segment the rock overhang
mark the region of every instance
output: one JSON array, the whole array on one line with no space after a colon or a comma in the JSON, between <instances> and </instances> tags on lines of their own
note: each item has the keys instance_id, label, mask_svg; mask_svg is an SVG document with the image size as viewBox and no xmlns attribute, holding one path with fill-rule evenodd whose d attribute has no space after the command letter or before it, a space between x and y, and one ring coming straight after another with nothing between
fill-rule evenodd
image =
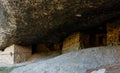
<instances>
[{"instance_id":1,"label":"rock overhang","mask_svg":"<svg viewBox=\"0 0 120 73\"><path fill-rule=\"evenodd\" d=\"M2 6L6 13L3 15L8 19L9 20L5 22L1 22L1 29L4 23L6 24L10 23L12 23L7 26L5 27L8 27L7 29L9 29L10 28L8 26L12 26L11 30L12 29L13 31L3 35L6 35L0 38L3 40L2 38L7 39L3 42L5 43L1 42L2 48L1 46L2 49L7 46L14 43L15 44L26 45L30 45L38 43L59 43L68 35L74 32L79 31L83 31L90 30L94 28L98 27L101 25L103 25L112 20L120 18L120 0L115 1L113 0L95 0L97 1L91 0L83 0L85 1L79 0L75 0L74 2L71 0L59 0L61 1L55 0L48 0L44 1L38 0L33 1L27 0L0 0L1 4L0 5ZM9 15L7 16L5 16L5 15Z\"/></svg>"}]
</instances>

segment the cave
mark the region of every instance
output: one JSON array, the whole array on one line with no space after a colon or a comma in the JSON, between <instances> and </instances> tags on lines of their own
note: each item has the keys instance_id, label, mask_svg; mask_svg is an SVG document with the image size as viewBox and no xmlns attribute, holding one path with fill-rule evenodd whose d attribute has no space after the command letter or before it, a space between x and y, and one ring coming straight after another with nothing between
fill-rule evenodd
<instances>
[{"instance_id":1,"label":"cave","mask_svg":"<svg viewBox=\"0 0 120 73\"><path fill-rule=\"evenodd\" d=\"M65 39L63 42L63 47L62 49L63 53L68 51L77 50L85 48L95 47L106 46L119 46L119 42L120 44L119 40L120 24L119 20L116 20L116 21L108 23L104 24L106 25L99 26L96 28L92 28L91 30L87 30L83 32L84 31L77 31L77 34L76 32L70 35L66 38Z\"/></svg>"},{"instance_id":2,"label":"cave","mask_svg":"<svg viewBox=\"0 0 120 73\"><path fill-rule=\"evenodd\" d=\"M66 52L75 50L88 48L92 47L109 46L118 46L120 43L120 1L118 0L117 1L111 0L112 1L106 0L95 0L97 1L91 0L74 0L76 1L68 0L43 0L45 1L39 0L33 0L35 1L27 0L0 0L0 46L0 50L4 50L8 47L14 44L16 45L25 46L31 46L32 52L32 54L41 53L47 53L53 51L57 51L61 54Z\"/></svg>"}]
</instances>

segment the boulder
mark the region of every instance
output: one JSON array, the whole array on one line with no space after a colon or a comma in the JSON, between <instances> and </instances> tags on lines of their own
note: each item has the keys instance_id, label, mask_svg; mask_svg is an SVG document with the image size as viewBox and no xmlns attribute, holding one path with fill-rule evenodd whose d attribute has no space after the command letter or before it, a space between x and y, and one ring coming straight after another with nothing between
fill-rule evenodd
<instances>
[{"instance_id":1,"label":"boulder","mask_svg":"<svg viewBox=\"0 0 120 73\"><path fill-rule=\"evenodd\" d=\"M51 58L46 60L41 61L41 59L39 59L36 61L32 63L14 68L14 70L10 72L13 73L87 73L85 72L90 73L94 71L94 73L95 73L95 69L97 73L104 73L105 70L105 73L118 73L120 72L119 68L120 66L119 62L120 64L120 48L119 48L120 46L116 46L118 47L99 47L84 49L77 51L72 52L60 55L61 56ZM99 66L103 66L104 65L110 65L112 66L104 67L106 66L102 67ZM89 69L93 69L92 71L88 72L86 71ZM96 69L96 67L100 67L99 69ZM115 64L117 65L112 65L114 64Z\"/></svg>"}]
</instances>

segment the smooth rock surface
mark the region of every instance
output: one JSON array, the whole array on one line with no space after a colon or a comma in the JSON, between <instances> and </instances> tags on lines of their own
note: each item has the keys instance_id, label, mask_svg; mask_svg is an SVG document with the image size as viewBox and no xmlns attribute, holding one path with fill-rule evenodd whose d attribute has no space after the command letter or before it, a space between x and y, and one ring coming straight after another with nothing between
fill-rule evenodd
<instances>
[{"instance_id":1,"label":"smooth rock surface","mask_svg":"<svg viewBox=\"0 0 120 73\"><path fill-rule=\"evenodd\" d=\"M66 54L64 54L60 56L53 58L47 60L34 62L25 66L24 65L13 70L11 73L17 73L15 72L20 73L86 73L86 70L93 68L100 67L98 66L109 64L119 63L120 61L120 48L119 48L120 46L116 47L101 47L91 48L85 49L78 51L71 52Z\"/></svg>"}]
</instances>

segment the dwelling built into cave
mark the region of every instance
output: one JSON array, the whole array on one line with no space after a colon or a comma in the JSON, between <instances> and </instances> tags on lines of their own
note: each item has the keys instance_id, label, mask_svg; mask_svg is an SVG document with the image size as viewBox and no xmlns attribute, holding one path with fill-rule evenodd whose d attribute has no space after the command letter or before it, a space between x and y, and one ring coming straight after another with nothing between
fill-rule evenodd
<instances>
[{"instance_id":1,"label":"dwelling built into cave","mask_svg":"<svg viewBox=\"0 0 120 73\"><path fill-rule=\"evenodd\" d=\"M30 46L26 47L15 45L10 45L12 46L8 47L3 51L0 51L0 62L4 63L13 64L25 62L30 58L32 54L32 50Z\"/></svg>"},{"instance_id":2,"label":"dwelling built into cave","mask_svg":"<svg viewBox=\"0 0 120 73\"><path fill-rule=\"evenodd\" d=\"M27 47L22 46L14 45L11 46L6 48L5 50L0 52L0 62L3 62L11 64L26 62L32 55L34 53L36 53L49 52L54 50L57 51L64 53L77 50L91 47L106 46L116 46L120 45L120 21L116 21L116 22L107 23L107 24L103 26L99 26L98 28L94 28L94 30L87 31L81 32L79 31L72 34L65 38L62 44L62 46L61 48L59 44L53 44L50 46L47 45L49 44L41 44L33 45L33 47L29 47L25 46Z\"/></svg>"},{"instance_id":3,"label":"dwelling built into cave","mask_svg":"<svg viewBox=\"0 0 120 73\"><path fill-rule=\"evenodd\" d=\"M13 64L14 63L19 63L27 61L33 54L38 53L44 52L57 51L61 53L65 53L71 51L85 48L101 46L116 46L120 44L120 0L68 0L0 0L0 51L1 49L0 53L0 62L4 62ZM31 46L32 47L27 47L27 46Z\"/></svg>"},{"instance_id":4,"label":"dwelling built into cave","mask_svg":"<svg viewBox=\"0 0 120 73\"><path fill-rule=\"evenodd\" d=\"M94 28L94 30L90 30L86 32L87 31L82 32L78 32L71 35L64 40L63 45L62 51L63 53L66 52L73 50L76 50L86 48L92 47L105 46L116 46L120 45L120 21L115 21L117 22L107 23L106 25L98 27L99 28Z\"/></svg>"}]
</instances>

